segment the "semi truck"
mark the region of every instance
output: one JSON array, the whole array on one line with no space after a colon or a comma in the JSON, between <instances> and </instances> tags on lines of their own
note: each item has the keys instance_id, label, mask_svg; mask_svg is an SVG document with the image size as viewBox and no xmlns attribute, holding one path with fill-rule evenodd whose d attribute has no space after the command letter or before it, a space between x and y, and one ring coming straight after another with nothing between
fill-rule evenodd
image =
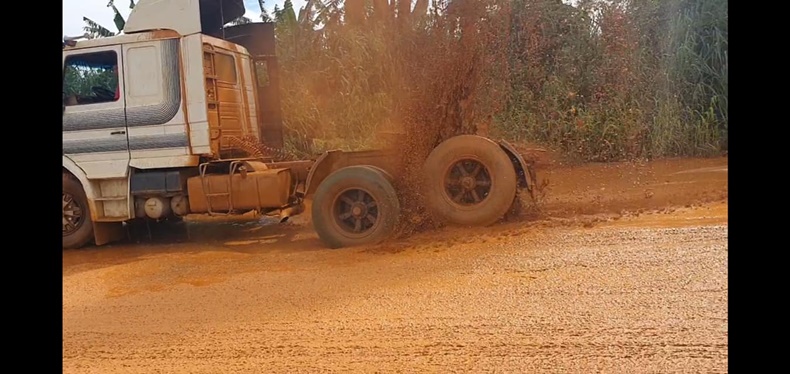
<instances>
[{"instance_id":1,"label":"semi truck","mask_svg":"<svg viewBox=\"0 0 790 374\"><path fill-rule=\"evenodd\" d=\"M227 23L246 13L242 0L142 0L132 9L121 35L94 39L63 37L63 249L78 248L92 244L99 246L125 238L124 223L136 220L157 220L194 215L232 216L252 212L279 216L281 221L305 211L305 202L310 200L312 225L323 243L330 248L375 244L391 237L401 216L401 204L395 185L403 170L398 166L399 150L328 151L307 160L283 160L258 150L283 148L283 123L280 110L278 65L273 24L259 22L227 27ZM492 225L517 203L517 193L524 188L531 192L535 179L533 168L509 143L475 135L458 135L439 144L426 159L423 186L426 208L434 218L447 224L471 226Z\"/></svg>"}]
</instances>

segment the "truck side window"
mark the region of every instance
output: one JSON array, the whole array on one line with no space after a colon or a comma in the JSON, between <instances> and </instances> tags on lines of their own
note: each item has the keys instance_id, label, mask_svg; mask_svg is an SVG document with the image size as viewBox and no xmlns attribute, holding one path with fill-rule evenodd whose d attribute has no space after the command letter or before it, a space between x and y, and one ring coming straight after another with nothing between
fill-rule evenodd
<instances>
[{"instance_id":1,"label":"truck side window","mask_svg":"<svg viewBox=\"0 0 790 374\"><path fill-rule=\"evenodd\" d=\"M118 101L120 94L118 72L118 58L114 51L99 52L71 55L67 57L64 63L63 90L64 106L79 105Z\"/></svg>"},{"instance_id":2,"label":"truck side window","mask_svg":"<svg viewBox=\"0 0 790 374\"><path fill-rule=\"evenodd\" d=\"M222 53L215 53L216 69L217 80L235 85L237 82L237 74L235 62L235 58L231 55Z\"/></svg>"}]
</instances>

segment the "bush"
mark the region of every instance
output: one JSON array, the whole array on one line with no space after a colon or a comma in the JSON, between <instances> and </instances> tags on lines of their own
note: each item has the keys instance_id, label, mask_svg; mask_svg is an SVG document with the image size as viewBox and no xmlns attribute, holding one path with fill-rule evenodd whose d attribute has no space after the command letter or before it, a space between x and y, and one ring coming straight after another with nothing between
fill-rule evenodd
<instances>
[{"instance_id":1,"label":"bush","mask_svg":"<svg viewBox=\"0 0 790 374\"><path fill-rule=\"evenodd\" d=\"M557 0L463 0L428 2L420 1L411 9L382 0L339 1L313 1L297 18L279 17L277 33L283 80L283 110L287 130L300 141L290 143L292 147L361 149L377 146L377 131L401 131L410 142L419 141L419 148L430 148L449 135L476 132L480 125L491 126L491 131L511 139L549 145L586 159L603 161L633 158L712 154L726 146L727 120L727 0L625 0L617 1L579 0L574 7Z\"/></svg>"}]
</instances>

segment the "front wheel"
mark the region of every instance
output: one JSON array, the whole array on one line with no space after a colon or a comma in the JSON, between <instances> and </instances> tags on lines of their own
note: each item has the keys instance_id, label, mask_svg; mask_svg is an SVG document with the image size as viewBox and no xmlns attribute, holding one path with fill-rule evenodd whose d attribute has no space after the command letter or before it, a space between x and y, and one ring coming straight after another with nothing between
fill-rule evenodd
<instances>
[{"instance_id":1,"label":"front wheel","mask_svg":"<svg viewBox=\"0 0 790 374\"><path fill-rule=\"evenodd\" d=\"M63 217L63 249L74 249L82 247L89 243L93 238L93 232L94 230L86 195L82 187L78 181L68 175L63 174L63 193L62 197Z\"/></svg>"},{"instance_id":2,"label":"front wheel","mask_svg":"<svg viewBox=\"0 0 790 374\"><path fill-rule=\"evenodd\" d=\"M320 239L331 248L337 248L380 243L390 237L395 230L400 213L400 206L396 192L386 175L377 169L363 166L353 166L340 169L329 175L317 188L312 204L312 219L314 227Z\"/></svg>"}]
</instances>

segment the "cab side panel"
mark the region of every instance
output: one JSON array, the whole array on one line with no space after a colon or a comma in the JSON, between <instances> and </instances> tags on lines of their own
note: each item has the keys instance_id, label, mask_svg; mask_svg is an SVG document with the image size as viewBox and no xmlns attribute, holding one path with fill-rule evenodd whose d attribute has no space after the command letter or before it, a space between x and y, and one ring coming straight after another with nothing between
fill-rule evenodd
<instances>
[{"instance_id":1,"label":"cab side panel","mask_svg":"<svg viewBox=\"0 0 790 374\"><path fill-rule=\"evenodd\" d=\"M203 51L203 62L205 78L206 100L212 152L224 158L234 157L233 151L238 145L232 138L257 137L257 133L254 129L256 125L252 121L257 120L254 108L250 108L250 96L254 97L254 92L246 76L251 73L248 57L234 50L228 49L218 43L212 43L210 38L204 38Z\"/></svg>"},{"instance_id":2,"label":"cab side panel","mask_svg":"<svg viewBox=\"0 0 790 374\"><path fill-rule=\"evenodd\" d=\"M174 166L190 166L194 163L190 157L188 130L182 100L181 74L179 60L179 39L174 39L162 40L129 44L124 46L124 72L126 84L126 115L129 134L130 165L141 169Z\"/></svg>"},{"instance_id":3,"label":"cab side panel","mask_svg":"<svg viewBox=\"0 0 790 374\"><path fill-rule=\"evenodd\" d=\"M186 110L189 127L189 139L192 154L212 156L207 108L207 96L204 76L203 57L203 43L201 34L195 34L181 38L182 60L184 89L186 93Z\"/></svg>"}]
</instances>

